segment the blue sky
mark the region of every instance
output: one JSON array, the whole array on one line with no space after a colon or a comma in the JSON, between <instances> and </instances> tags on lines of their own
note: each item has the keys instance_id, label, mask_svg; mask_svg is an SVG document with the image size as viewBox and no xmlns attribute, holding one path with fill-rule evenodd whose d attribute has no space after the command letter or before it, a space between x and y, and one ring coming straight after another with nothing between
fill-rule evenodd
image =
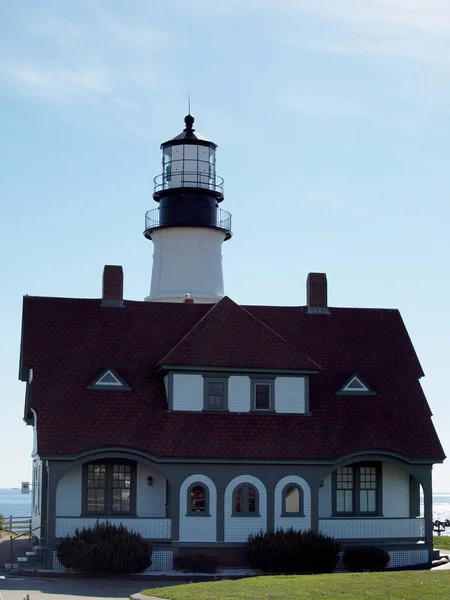
<instances>
[{"instance_id":1,"label":"blue sky","mask_svg":"<svg viewBox=\"0 0 450 600\"><path fill-rule=\"evenodd\" d=\"M153 208L152 179L160 170L160 143L181 132L190 92L197 131L218 143L218 173L225 178L225 209L233 213L233 239L224 245L225 293L242 304L305 304L305 280L309 271L327 272L331 306L394 307L401 311L426 375L422 381L444 449L450 452L447 370L449 358L450 310L449 246L450 10L449 0L229 0L225 2L169 0L151 3L145 0L3 0L0 4L0 193L2 212L0 273L3 281L0 362L2 386L2 434L0 438L0 487L16 486L30 478L31 431L22 422L25 385L17 381L22 295L100 297L103 265L124 265L126 298L141 300L149 293L152 246L142 235L145 211ZM435 491L450 491L450 462L434 469Z\"/></svg>"}]
</instances>

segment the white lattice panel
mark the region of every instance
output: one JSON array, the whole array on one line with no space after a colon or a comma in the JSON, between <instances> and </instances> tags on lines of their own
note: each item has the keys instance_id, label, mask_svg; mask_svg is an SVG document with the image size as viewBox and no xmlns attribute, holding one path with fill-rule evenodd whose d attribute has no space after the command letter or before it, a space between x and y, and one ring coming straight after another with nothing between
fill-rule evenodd
<instances>
[{"instance_id":1,"label":"white lattice panel","mask_svg":"<svg viewBox=\"0 0 450 600\"><path fill-rule=\"evenodd\" d=\"M157 550L152 553L152 563L149 569L144 572L163 571L168 571L173 569L173 551L169 550Z\"/></svg>"},{"instance_id":2,"label":"white lattice panel","mask_svg":"<svg viewBox=\"0 0 450 600\"><path fill-rule=\"evenodd\" d=\"M428 562L428 550L416 550L408 551L404 551L389 551L390 559L388 566L388 568L393 568L411 566L423 564Z\"/></svg>"}]
</instances>

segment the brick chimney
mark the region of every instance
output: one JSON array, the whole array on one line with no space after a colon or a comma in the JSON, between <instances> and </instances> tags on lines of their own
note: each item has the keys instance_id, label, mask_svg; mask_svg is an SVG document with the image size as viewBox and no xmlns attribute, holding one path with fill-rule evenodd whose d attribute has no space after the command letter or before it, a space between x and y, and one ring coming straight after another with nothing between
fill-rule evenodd
<instances>
[{"instance_id":1,"label":"brick chimney","mask_svg":"<svg viewBox=\"0 0 450 600\"><path fill-rule=\"evenodd\" d=\"M327 278L325 273L309 273L307 279L307 308L309 313L325 314L329 314L327 299Z\"/></svg>"},{"instance_id":2,"label":"brick chimney","mask_svg":"<svg viewBox=\"0 0 450 600\"><path fill-rule=\"evenodd\" d=\"M105 265L103 273L103 281L102 306L111 306L120 307L124 306L123 299L123 271L122 266Z\"/></svg>"}]
</instances>

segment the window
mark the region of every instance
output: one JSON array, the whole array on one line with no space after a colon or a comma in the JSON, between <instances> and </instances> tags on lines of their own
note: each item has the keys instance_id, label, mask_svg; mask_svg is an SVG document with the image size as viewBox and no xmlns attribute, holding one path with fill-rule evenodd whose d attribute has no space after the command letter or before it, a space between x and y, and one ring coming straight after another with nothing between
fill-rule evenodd
<instances>
[{"instance_id":1,"label":"window","mask_svg":"<svg viewBox=\"0 0 450 600\"><path fill-rule=\"evenodd\" d=\"M233 510L232 512L233 516L259 516L259 497L257 489L253 486L249 484L243 484L235 488L232 498L233 504Z\"/></svg>"},{"instance_id":2,"label":"window","mask_svg":"<svg viewBox=\"0 0 450 600\"><path fill-rule=\"evenodd\" d=\"M84 481L84 510L86 514L105 515L131 515L135 513L136 464L131 462L105 461L107 460L84 465L83 473Z\"/></svg>"},{"instance_id":3,"label":"window","mask_svg":"<svg viewBox=\"0 0 450 600\"><path fill-rule=\"evenodd\" d=\"M204 410L220 411L228 409L228 377L222 377L218 378L210 377L204 377Z\"/></svg>"},{"instance_id":4,"label":"window","mask_svg":"<svg viewBox=\"0 0 450 600\"><path fill-rule=\"evenodd\" d=\"M274 410L274 379L251 379L251 407L253 411L258 411L265 412Z\"/></svg>"},{"instance_id":5,"label":"window","mask_svg":"<svg viewBox=\"0 0 450 600\"><path fill-rule=\"evenodd\" d=\"M344 467L336 471L333 476L334 488L334 508L333 512L338 515L376 515L381 514L381 469L379 464L370 464L369 463Z\"/></svg>"},{"instance_id":6,"label":"window","mask_svg":"<svg viewBox=\"0 0 450 600\"><path fill-rule=\"evenodd\" d=\"M283 488L282 495L282 516L304 516L303 499L303 491L301 487L296 484L290 483Z\"/></svg>"},{"instance_id":7,"label":"window","mask_svg":"<svg viewBox=\"0 0 450 600\"><path fill-rule=\"evenodd\" d=\"M209 491L207 486L202 483L195 483L188 487L187 498L187 516L210 516L209 511Z\"/></svg>"}]
</instances>

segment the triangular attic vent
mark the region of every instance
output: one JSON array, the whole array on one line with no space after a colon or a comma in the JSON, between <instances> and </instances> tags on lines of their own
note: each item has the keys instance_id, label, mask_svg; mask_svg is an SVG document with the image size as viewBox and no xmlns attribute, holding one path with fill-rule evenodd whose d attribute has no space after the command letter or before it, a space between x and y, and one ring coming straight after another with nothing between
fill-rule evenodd
<instances>
[{"instance_id":1,"label":"triangular attic vent","mask_svg":"<svg viewBox=\"0 0 450 600\"><path fill-rule=\"evenodd\" d=\"M118 373L111 368L107 368L97 377L96 377L88 387L88 389L117 390L131 390L130 386L122 379Z\"/></svg>"},{"instance_id":2,"label":"triangular attic vent","mask_svg":"<svg viewBox=\"0 0 450 600\"><path fill-rule=\"evenodd\" d=\"M337 395L376 395L376 393L358 374L353 374L344 384L337 392Z\"/></svg>"}]
</instances>

